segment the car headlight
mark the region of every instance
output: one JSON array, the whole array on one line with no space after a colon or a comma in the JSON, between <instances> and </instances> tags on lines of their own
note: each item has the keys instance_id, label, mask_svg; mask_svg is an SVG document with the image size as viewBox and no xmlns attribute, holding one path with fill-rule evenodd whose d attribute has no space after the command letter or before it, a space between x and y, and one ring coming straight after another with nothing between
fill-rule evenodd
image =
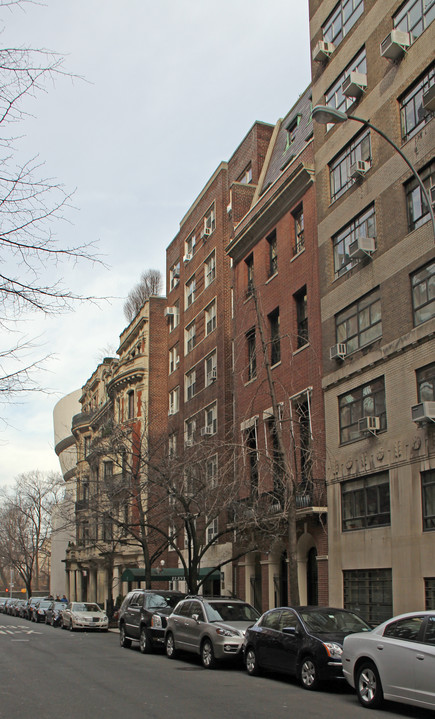
<instances>
[{"instance_id":1,"label":"car headlight","mask_svg":"<svg viewBox=\"0 0 435 719\"><path fill-rule=\"evenodd\" d=\"M328 654L331 658L341 658L343 650L341 646L339 644L332 642L323 642L323 644Z\"/></svg>"},{"instance_id":2,"label":"car headlight","mask_svg":"<svg viewBox=\"0 0 435 719\"><path fill-rule=\"evenodd\" d=\"M239 632L235 630L226 629L220 628L216 628L216 633L221 636L231 637L236 636L240 636Z\"/></svg>"},{"instance_id":3,"label":"car headlight","mask_svg":"<svg viewBox=\"0 0 435 719\"><path fill-rule=\"evenodd\" d=\"M161 617L158 615L153 615L151 619L151 626L155 628L162 628L163 626Z\"/></svg>"}]
</instances>

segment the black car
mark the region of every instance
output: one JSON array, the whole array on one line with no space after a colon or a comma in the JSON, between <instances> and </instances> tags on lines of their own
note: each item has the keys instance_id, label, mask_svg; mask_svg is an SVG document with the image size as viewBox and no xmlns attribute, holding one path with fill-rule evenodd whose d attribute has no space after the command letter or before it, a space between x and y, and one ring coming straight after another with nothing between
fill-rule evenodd
<instances>
[{"instance_id":1,"label":"black car","mask_svg":"<svg viewBox=\"0 0 435 719\"><path fill-rule=\"evenodd\" d=\"M45 615L45 623L50 625L54 627L60 626L61 622L61 614L67 605L63 602L59 601L52 601L46 610Z\"/></svg>"},{"instance_id":2,"label":"black car","mask_svg":"<svg viewBox=\"0 0 435 719\"><path fill-rule=\"evenodd\" d=\"M167 617L180 600L184 598L186 594L170 590L143 590L137 589L128 593L121 606L119 613L118 623L120 634L120 645L126 648L130 647L133 640L139 642L141 653L149 653L158 646L163 647Z\"/></svg>"},{"instance_id":3,"label":"black car","mask_svg":"<svg viewBox=\"0 0 435 719\"><path fill-rule=\"evenodd\" d=\"M45 615L46 611L51 604L51 600L39 599L33 606L31 612L31 620L37 623L41 622L45 622Z\"/></svg>"},{"instance_id":4,"label":"black car","mask_svg":"<svg viewBox=\"0 0 435 719\"><path fill-rule=\"evenodd\" d=\"M342 649L344 637L354 632L371 631L371 627L359 616L353 612L342 609L308 606L300 607L282 607L267 611L246 633L244 645L244 657L247 670L250 675L257 675L264 669L295 675L305 689L318 689L320 681L343 678L342 667Z\"/></svg>"}]
</instances>

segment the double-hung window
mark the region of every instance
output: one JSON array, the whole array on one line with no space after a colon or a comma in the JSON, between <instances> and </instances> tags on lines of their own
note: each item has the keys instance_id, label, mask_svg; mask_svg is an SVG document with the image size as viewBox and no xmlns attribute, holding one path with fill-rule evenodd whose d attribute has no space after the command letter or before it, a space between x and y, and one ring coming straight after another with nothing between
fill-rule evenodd
<instances>
[{"instance_id":1,"label":"double-hung window","mask_svg":"<svg viewBox=\"0 0 435 719\"><path fill-rule=\"evenodd\" d=\"M192 351L196 344L196 326L194 321L187 327L185 331L186 353L187 354Z\"/></svg>"},{"instance_id":2,"label":"double-hung window","mask_svg":"<svg viewBox=\"0 0 435 719\"><path fill-rule=\"evenodd\" d=\"M205 361L205 370L206 386L211 385L217 378L217 355L215 351L207 357Z\"/></svg>"},{"instance_id":3,"label":"double-hung window","mask_svg":"<svg viewBox=\"0 0 435 719\"><path fill-rule=\"evenodd\" d=\"M248 382L256 377L256 337L255 326L248 331L246 335L247 356Z\"/></svg>"},{"instance_id":4,"label":"double-hung window","mask_svg":"<svg viewBox=\"0 0 435 719\"><path fill-rule=\"evenodd\" d=\"M414 326L416 326L435 317L435 260L411 275Z\"/></svg>"},{"instance_id":5,"label":"double-hung window","mask_svg":"<svg viewBox=\"0 0 435 719\"><path fill-rule=\"evenodd\" d=\"M281 361L280 346L280 319L279 308L277 308L268 316L270 331L270 359L271 365L274 365Z\"/></svg>"},{"instance_id":6,"label":"double-hung window","mask_svg":"<svg viewBox=\"0 0 435 719\"><path fill-rule=\"evenodd\" d=\"M358 421L366 417L377 417L379 420L379 426L380 430L385 430L387 426L385 389L384 378L381 377L349 391L338 398L339 406L340 443L343 444L366 437L360 431Z\"/></svg>"},{"instance_id":7,"label":"double-hung window","mask_svg":"<svg viewBox=\"0 0 435 719\"><path fill-rule=\"evenodd\" d=\"M367 163L366 168L369 169L371 162L371 142L369 128L361 133L350 143L333 159L329 165L330 179L330 187L331 201L333 202L337 199L353 184L354 180L351 175L351 168L358 160Z\"/></svg>"},{"instance_id":8,"label":"double-hung window","mask_svg":"<svg viewBox=\"0 0 435 719\"><path fill-rule=\"evenodd\" d=\"M214 249L213 251L206 260L204 269L205 273L205 287L207 287L214 281L216 274L216 257Z\"/></svg>"},{"instance_id":9,"label":"double-hung window","mask_svg":"<svg viewBox=\"0 0 435 719\"><path fill-rule=\"evenodd\" d=\"M435 62L428 69L410 88L399 100L401 124L402 141L405 142L418 132L432 117L432 113L423 107L423 96L435 82Z\"/></svg>"},{"instance_id":10,"label":"double-hung window","mask_svg":"<svg viewBox=\"0 0 435 719\"><path fill-rule=\"evenodd\" d=\"M352 27L364 11L364 0L341 0L335 7L333 11L322 26L323 40L328 42L332 42L335 46L339 45L342 40Z\"/></svg>"},{"instance_id":11,"label":"double-hung window","mask_svg":"<svg viewBox=\"0 0 435 719\"><path fill-rule=\"evenodd\" d=\"M217 407L216 403L214 403L205 409L204 416L204 430L203 434L215 434L217 430Z\"/></svg>"},{"instance_id":12,"label":"double-hung window","mask_svg":"<svg viewBox=\"0 0 435 719\"><path fill-rule=\"evenodd\" d=\"M301 205L293 211L292 214L294 220L295 242L293 253L295 255L301 252L304 248L304 219L303 206Z\"/></svg>"},{"instance_id":13,"label":"double-hung window","mask_svg":"<svg viewBox=\"0 0 435 719\"><path fill-rule=\"evenodd\" d=\"M304 287L294 295L296 310L297 332L297 347L298 349L305 346L309 341L308 311L307 302L307 289Z\"/></svg>"},{"instance_id":14,"label":"double-hung window","mask_svg":"<svg viewBox=\"0 0 435 719\"><path fill-rule=\"evenodd\" d=\"M179 357L178 344L169 350L169 372L170 374L175 371L179 363Z\"/></svg>"},{"instance_id":15,"label":"double-hung window","mask_svg":"<svg viewBox=\"0 0 435 719\"><path fill-rule=\"evenodd\" d=\"M422 493L423 528L425 531L430 530L435 530L435 470L430 470L421 473Z\"/></svg>"},{"instance_id":16,"label":"double-hung window","mask_svg":"<svg viewBox=\"0 0 435 719\"><path fill-rule=\"evenodd\" d=\"M277 240L276 231L274 230L266 239L268 244L269 264L269 269L268 274L271 278L278 270Z\"/></svg>"},{"instance_id":17,"label":"double-hung window","mask_svg":"<svg viewBox=\"0 0 435 719\"><path fill-rule=\"evenodd\" d=\"M216 301L214 300L205 310L205 323L206 333L205 331L206 336L210 334L216 327Z\"/></svg>"},{"instance_id":18,"label":"double-hung window","mask_svg":"<svg viewBox=\"0 0 435 719\"><path fill-rule=\"evenodd\" d=\"M250 297L252 295L254 288L254 259L252 254L245 259L245 263L247 272L247 284L246 297Z\"/></svg>"},{"instance_id":19,"label":"double-hung window","mask_svg":"<svg viewBox=\"0 0 435 719\"><path fill-rule=\"evenodd\" d=\"M185 421L185 446L193 446L196 428L196 421L194 418L190 418Z\"/></svg>"},{"instance_id":20,"label":"double-hung window","mask_svg":"<svg viewBox=\"0 0 435 719\"><path fill-rule=\"evenodd\" d=\"M212 233L216 227L215 214L215 209L213 205L207 212L204 218L204 235L206 236Z\"/></svg>"},{"instance_id":21,"label":"double-hung window","mask_svg":"<svg viewBox=\"0 0 435 719\"><path fill-rule=\"evenodd\" d=\"M172 415L176 414L179 410L179 387L177 387L170 391L169 396L169 410L168 415Z\"/></svg>"},{"instance_id":22,"label":"double-hung window","mask_svg":"<svg viewBox=\"0 0 435 719\"><path fill-rule=\"evenodd\" d=\"M408 228L410 232L419 227L431 219L428 205L420 185L414 176L405 184L405 189L407 202ZM434 160L420 172L420 177L429 196L430 187L435 186L435 160Z\"/></svg>"},{"instance_id":23,"label":"double-hung window","mask_svg":"<svg viewBox=\"0 0 435 719\"><path fill-rule=\"evenodd\" d=\"M191 306L195 300L196 288L196 280L194 275L186 284L186 295L185 293L186 301L185 306L187 308Z\"/></svg>"},{"instance_id":24,"label":"double-hung window","mask_svg":"<svg viewBox=\"0 0 435 719\"><path fill-rule=\"evenodd\" d=\"M435 401L435 362L424 367L420 368L416 371L417 389L418 402Z\"/></svg>"},{"instance_id":25,"label":"double-hung window","mask_svg":"<svg viewBox=\"0 0 435 719\"><path fill-rule=\"evenodd\" d=\"M407 0L393 17L393 26L398 29L410 33L410 38L412 43L426 29L435 18L435 4L434 0Z\"/></svg>"},{"instance_id":26,"label":"double-hung window","mask_svg":"<svg viewBox=\"0 0 435 719\"><path fill-rule=\"evenodd\" d=\"M350 257L349 252L349 246L356 240L361 237L376 237L376 225L375 208L372 204L368 209L356 217L343 228L333 237L334 259L334 268L337 278L348 271L356 264L357 260Z\"/></svg>"},{"instance_id":27,"label":"double-hung window","mask_svg":"<svg viewBox=\"0 0 435 719\"><path fill-rule=\"evenodd\" d=\"M336 315L336 339L338 343L342 343L346 345L346 355L354 352L382 336L382 326L380 293L379 287Z\"/></svg>"},{"instance_id":28,"label":"double-hung window","mask_svg":"<svg viewBox=\"0 0 435 719\"><path fill-rule=\"evenodd\" d=\"M186 374L185 385L185 391L186 401L190 400L195 394L196 390L196 371L197 370L193 369Z\"/></svg>"}]
</instances>

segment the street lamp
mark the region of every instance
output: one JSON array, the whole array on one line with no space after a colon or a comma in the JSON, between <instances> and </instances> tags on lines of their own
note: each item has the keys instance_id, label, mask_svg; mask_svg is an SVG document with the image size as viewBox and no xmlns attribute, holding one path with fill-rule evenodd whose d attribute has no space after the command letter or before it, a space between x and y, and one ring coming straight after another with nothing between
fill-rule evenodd
<instances>
[{"instance_id":1,"label":"street lamp","mask_svg":"<svg viewBox=\"0 0 435 719\"><path fill-rule=\"evenodd\" d=\"M367 120L353 115L349 115L332 107L325 105L316 105L312 111L312 116L314 120L320 124L339 124L349 120L354 120L371 129L385 139L404 160L413 174L419 185L426 202L431 219L433 232L435 239L435 218L428 193L420 176L412 164L396 143L392 140L381 130Z\"/></svg>"}]
</instances>

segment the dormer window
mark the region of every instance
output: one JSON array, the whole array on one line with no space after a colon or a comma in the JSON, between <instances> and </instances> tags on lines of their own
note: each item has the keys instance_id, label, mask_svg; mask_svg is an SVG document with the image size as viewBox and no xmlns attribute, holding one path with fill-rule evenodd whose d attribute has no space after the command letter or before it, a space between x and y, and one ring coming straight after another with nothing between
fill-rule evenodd
<instances>
[{"instance_id":1,"label":"dormer window","mask_svg":"<svg viewBox=\"0 0 435 719\"><path fill-rule=\"evenodd\" d=\"M292 145L295 139L296 135L296 131L300 123L301 117L299 113L295 118L293 118L286 128L287 132L286 150Z\"/></svg>"}]
</instances>

